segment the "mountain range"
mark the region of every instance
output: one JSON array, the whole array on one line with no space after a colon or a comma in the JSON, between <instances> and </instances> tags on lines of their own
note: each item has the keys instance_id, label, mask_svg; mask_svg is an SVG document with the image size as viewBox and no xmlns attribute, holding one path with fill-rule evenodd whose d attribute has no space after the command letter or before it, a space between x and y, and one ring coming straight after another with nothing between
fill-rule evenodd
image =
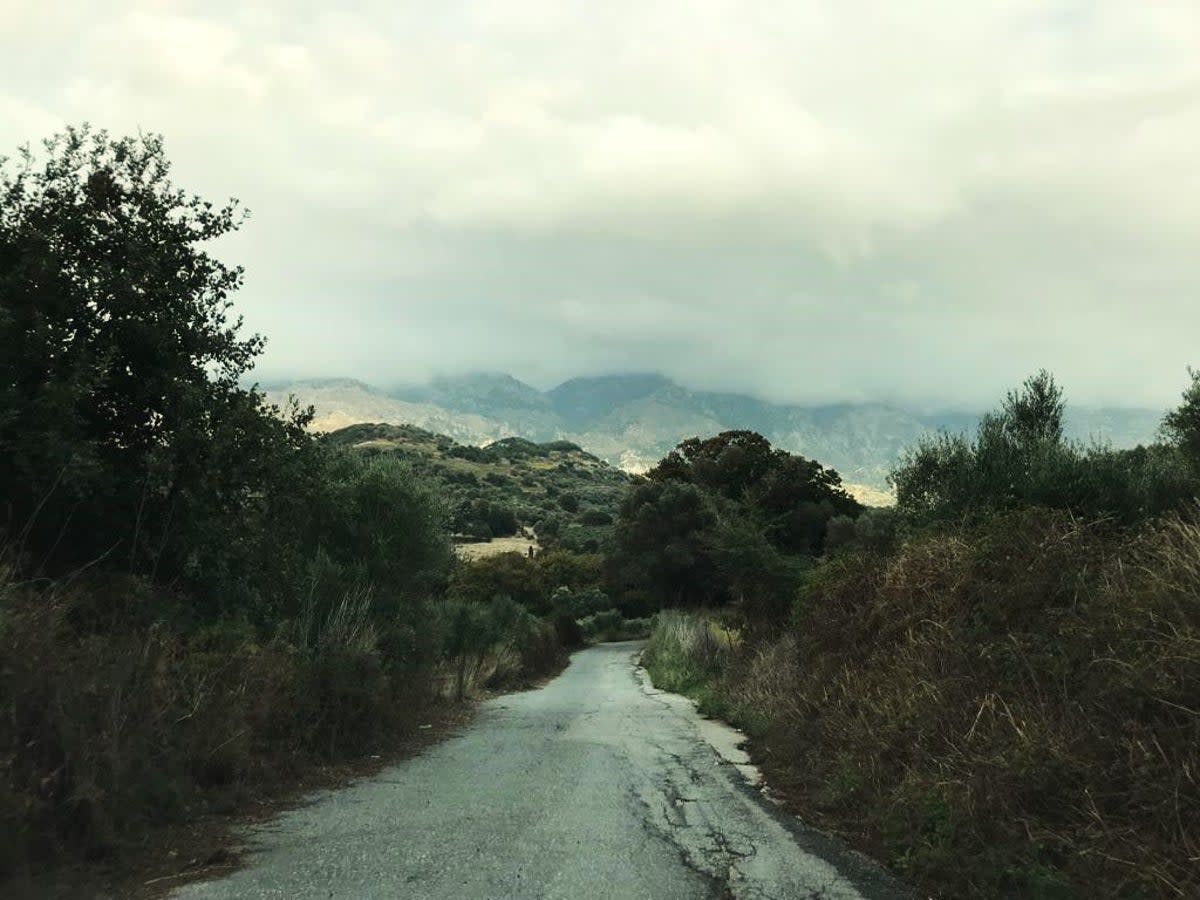
<instances>
[{"instance_id":1,"label":"mountain range","mask_svg":"<svg viewBox=\"0 0 1200 900\"><path fill-rule=\"evenodd\" d=\"M412 424L468 444L483 445L512 435L535 441L570 440L618 468L633 472L646 470L682 439L745 428L762 433L777 447L815 459L838 470L846 481L880 492L887 489L887 475L905 448L913 446L922 436L941 430L973 431L980 414L968 412L925 413L883 403L844 403L812 406L776 403L741 394L692 390L660 374L612 375L574 378L544 392L508 375L480 373L435 379L423 385L383 390L352 379L299 380L263 386L270 400L281 403L291 396L316 409L315 429L328 431L359 423ZM1067 413L1068 436L1079 441L1102 441L1122 448L1152 441L1164 411L1122 407L1070 407Z\"/></svg>"}]
</instances>

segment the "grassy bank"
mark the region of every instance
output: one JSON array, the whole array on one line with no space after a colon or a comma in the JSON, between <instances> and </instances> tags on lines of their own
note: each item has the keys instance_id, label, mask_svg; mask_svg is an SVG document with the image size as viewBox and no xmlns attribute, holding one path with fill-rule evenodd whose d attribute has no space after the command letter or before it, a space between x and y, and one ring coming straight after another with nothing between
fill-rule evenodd
<instances>
[{"instance_id":1,"label":"grassy bank","mask_svg":"<svg viewBox=\"0 0 1200 900\"><path fill-rule=\"evenodd\" d=\"M561 571L588 572L571 553L522 595L454 557L449 537L456 512L433 480L396 455L355 452L309 433L313 413L290 402L276 407L249 381L265 339L244 332L231 298L242 283L242 270L213 256L214 246L246 220L236 201L215 204L176 187L160 136L117 138L83 125L0 161L0 839L0 876L116 856L142 845L162 824L192 821L207 810L237 807L246 793L322 764L386 754L433 707L464 698L480 687L509 686L548 674L564 660L560 631L546 614ZM491 504L467 484L456 497ZM566 451L549 445L534 450L546 456Z\"/></svg>"},{"instance_id":2,"label":"grassy bank","mask_svg":"<svg viewBox=\"0 0 1200 900\"><path fill-rule=\"evenodd\" d=\"M207 813L234 811L251 796L292 781L314 767L388 753L434 711L454 702L461 672L467 696L482 688L516 685L552 672L564 657L551 626L504 609L512 621L496 621L466 644L456 632L456 611L443 604L426 610L432 629L421 637L429 648L403 647L404 630L383 631L373 623L366 600L350 596L317 623L291 623L268 640L233 622L187 630L171 627L158 615L169 602L160 590L132 578L53 586L18 583L7 573L0 581L0 754L4 762L0 793L0 876L28 874L65 861L110 860L133 854L164 825L190 821ZM95 612L118 605L154 607L153 620L125 611L114 621L97 621Z\"/></svg>"},{"instance_id":3,"label":"grassy bank","mask_svg":"<svg viewBox=\"0 0 1200 900\"><path fill-rule=\"evenodd\" d=\"M1200 630L1200 527L1194 517L1158 519L1130 533L1037 509L1005 514L976 527L945 527L912 537L888 555L859 550L834 555L817 566L797 600L787 629L739 646L710 621L677 612L659 617L646 660L657 685L691 693L747 731L770 780L798 812L871 852L916 885L944 897L1186 897L1200 893Z\"/></svg>"}]
</instances>

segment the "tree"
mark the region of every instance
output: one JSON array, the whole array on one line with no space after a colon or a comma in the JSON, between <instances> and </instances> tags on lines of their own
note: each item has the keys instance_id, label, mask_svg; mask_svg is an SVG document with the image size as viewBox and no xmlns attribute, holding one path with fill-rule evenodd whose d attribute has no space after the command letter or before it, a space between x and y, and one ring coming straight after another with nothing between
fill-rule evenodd
<instances>
[{"instance_id":1,"label":"tree","mask_svg":"<svg viewBox=\"0 0 1200 900\"><path fill-rule=\"evenodd\" d=\"M749 431L729 431L705 440L693 438L683 442L647 474L651 481L679 481L695 484L725 499L745 504L754 510L772 542L786 553L820 553L826 521L835 514L857 516L863 507L843 489L839 474L815 461L774 448L762 435Z\"/></svg>"},{"instance_id":2,"label":"tree","mask_svg":"<svg viewBox=\"0 0 1200 900\"><path fill-rule=\"evenodd\" d=\"M746 622L753 627L766 627L779 624L788 612L803 572L809 563L806 556L781 552L749 510L729 505L719 513L715 527L707 534L707 548L722 584L726 585L730 600L738 606Z\"/></svg>"},{"instance_id":3,"label":"tree","mask_svg":"<svg viewBox=\"0 0 1200 900\"><path fill-rule=\"evenodd\" d=\"M245 218L235 201L219 206L175 188L159 135L115 139L86 127L70 129L46 141L40 156L26 148L13 160L0 160L0 388L6 412L0 426L0 488L7 527L48 573L109 557L161 575L184 574L191 551L180 538L203 529L202 519L231 514L260 500L264 468L305 443L306 413L296 408L279 417L257 392L238 385L264 344L258 335L243 336L229 298L242 282L242 269L226 266L208 254L207 245L235 230Z\"/></svg>"},{"instance_id":4,"label":"tree","mask_svg":"<svg viewBox=\"0 0 1200 900\"><path fill-rule=\"evenodd\" d=\"M682 442L648 473L647 477L655 481L675 480L694 482L734 500L741 499L744 493L759 482L776 463L771 445L763 436L751 431L726 431L709 439L692 438Z\"/></svg>"},{"instance_id":5,"label":"tree","mask_svg":"<svg viewBox=\"0 0 1200 900\"><path fill-rule=\"evenodd\" d=\"M729 431L707 439L693 438L682 442L647 474L647 480L633 490L623 507L615 530L616 549L610 568L610 585L627 610L645 611L649 607L738 602L751 618L777 618L780 601L785 605L806 558L822 553L827 523L834 515L858 516L863 507L844 490L838 473L811 460L776 449L763 436L749 431Z\"/></svg>"},{"instance_id":6,"label":"tree","mask_svg":"<svg viewBox=\"0 0 1200 900\"><path fill-rule=\"evenodd\" d=\"M986 515L998 510L1035 505L1069 510L1082 515L1111 517L1127 524L1178 507L1196 497L1197 469L1187 464L1188 453L1200 451L1200 390L1195 375L1179 409L1166 416L1162 434L1174 443L1118 451L1103 445L1084 447L1063 438L1063 393L1044 370L1007 395L1000 409L983 417L972 441L961 435L940 435L922 440L890 476L897 492L897 508L907 519L924 520Z\"/></svg>"},{"instance_id":7,"label":"tree","mask_svg":"<svg viewBox=\"0 0 1200 900\"><path fill-rule=\"evenodd\" d=\"M713 600L721 589L708 548L707 534L716 522L715 510L709 497L697 485L673 481L648 481L634 488L622 506L615 536L616 547L612 556L610 576L618 594L646 591L657 606L699 605Z\"/></svg>"},{"instance_id":8,"label":"tree","mask_svg":"<svg viewBox=\"0 0 1200 900\"><path fill-rule=\"evenodd\" d=\"M1065 402L1062 389L1057 385L1051 373L1043 369L1025 381L1019 390L1009 392L1002 406L1001 418L1010 437L1023 446L1038 444L1061 444L1064 437L1064 424Z\"/></svg>"},{"instance_id":9,"label":"tree","mask_svg":"<svg viewBox=\"0 0 1200 900\"><path fill-rule=\"evenodd\" d=\"M1189 458L1195 466L1200 467L1200 371L1189 368L1188 372L1191 382L1184 390L1180 406L1167 414L1163 421L1161 431L1164 439L1179 447Z\"/></svg>"},{"instance_id":10,"label":"tree","mask_svg":"<svg viewBox=\"0 0 1200 900\"><path fill-rule=\"evenodd\" d=\"M896 469L890 474L889 479L896 492L898 508L917 518L940 516L961 505L973 494L972 485L974 470L974 447L964 435L940 433L933 436L922 438L915 448L906 451Z\"/></svg>"},{"instance_id":11,"label":"tree","mask_svg":"<svg viewBox=\"0 0 1200 900\"><path fill-rule=\"evenodd\" d=\"M862 512L863 506L843 489L839 474L813 460L775 450L769 468L747 492L747 498L763 523L767 536L775 546L784 552L817 555L822 551L827 522L836 515L856 517Z\"/></svg>"}]
</instances>

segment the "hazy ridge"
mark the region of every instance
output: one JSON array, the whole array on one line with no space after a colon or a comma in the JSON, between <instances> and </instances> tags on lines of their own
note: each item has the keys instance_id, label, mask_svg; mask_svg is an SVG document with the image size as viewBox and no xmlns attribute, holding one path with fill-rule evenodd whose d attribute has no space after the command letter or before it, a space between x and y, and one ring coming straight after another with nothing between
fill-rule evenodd
<instances>
[{"instance_id":1,"label":"hazy ridge","mask_svg":"<svg viewBox=\"0 0 1200 900\"><path fill-rule=\"evenodd\" d=\"M629 471L641 471L654 463L681 439L733 429L750 429L760 432L780 448L814 458L837 469L847 482L885 491L887 474L902 452L926 434L942 430L972 430L979 416L968 412L925 413L882 403L847 403L812 406L774 403L747 395L692 390L656 373L573 378L546 392L504 374L475 374L432 380L429 384L386 391L353 379L300 380L269 385L268 396L279 403L291 396L316 408L315 428L327 431L365 422L415 425L465 443L481 445L505 437L522 437L535 441L570 440L613 465ZM1068 409L1068 435L1075 440L1108 442L1117 448L1152 442L1163 412L1159 410L1117 407L1089 408L1077 407Z\"/></svg>"}]
</instances>

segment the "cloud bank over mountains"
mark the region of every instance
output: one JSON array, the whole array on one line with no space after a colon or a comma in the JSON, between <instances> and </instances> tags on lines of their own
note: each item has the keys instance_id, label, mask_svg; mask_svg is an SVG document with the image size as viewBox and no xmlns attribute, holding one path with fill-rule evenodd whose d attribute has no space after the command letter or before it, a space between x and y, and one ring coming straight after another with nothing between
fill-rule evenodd
<instances>
[{"instance_id":1,"label":"cloud bank over mountains","mask_svg":"<svg viewBox=\"0 0 1200 900\"><path fill-rule=\"evenodd\" d=\"M249 270L239 306L251 326L272 338L263 375L350 375L386 385L481 368L508 371L543 387L580 372L663 371L688 383L801 402L875 399L980 408L1040 365L1053 368L1076 401L1164 406L1172 402L1197 354L1200 215L1200 8L1193 3L1061 2L652 2L360 3L350 12L315 3L9 1L0 11L0 153L84 119L117 132L162 131L180 184L215 198L237 195L254 213L242 234L213 250Z\"/></svg>"}]
</instances>

